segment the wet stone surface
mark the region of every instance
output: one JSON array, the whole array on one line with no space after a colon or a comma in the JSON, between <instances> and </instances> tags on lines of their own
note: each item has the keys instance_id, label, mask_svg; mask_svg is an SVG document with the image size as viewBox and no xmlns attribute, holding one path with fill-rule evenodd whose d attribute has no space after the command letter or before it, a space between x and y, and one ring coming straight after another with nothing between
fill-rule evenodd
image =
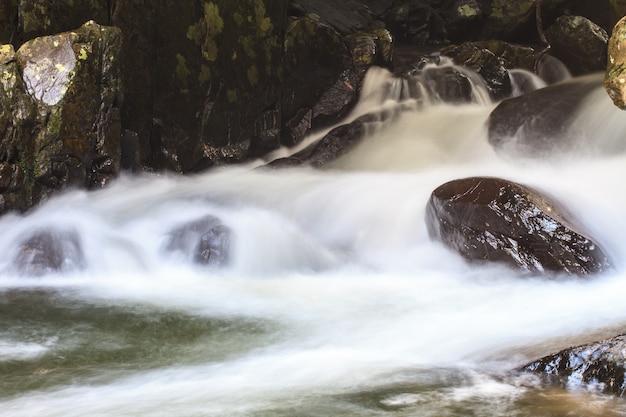
<instances>
[{"instance_id":1,"label":"wet stone surface","mask_svg":"<svg viewBox=\"0 0 626 417\"><path fill-rule=\"evenodd\" d=\"M181 255L184 259L188 259L199 265L216 266L224 266L228 263L231 238L231 229L226 226L217 218L211 215L208 215L197 220L185 224L173 230L169 235L165 248L166 252L173 254Z\"/></svg>"},{"instance_id":2,"label":"wet stone surface","mask_svg":"<svg viewBox=\"0 0 626 417\"><path fill-rule=\"evenodd\" d=\"M544 272L551 271L579 275L586 275L606 270L610 265L609 260L597 244L578 228L559 205L532 189L503 179L484 177L473 177L449 182L434 190L427 205L426 222L430 236L441 241L470 261L487 261L504 263L532 272Z\"/></svg>"},{"instance_id":3,"label":"wet stone surface","mask_svg":"<svg viewBox=\"0 0 626 417\"><path fill-rule=\"evenodd\" d=\"M36 276L41 276L52 273L59 272L68 272L83 269L85 265L85 260L84 255L78 234L74 231L61 230L55 229L44 229L36 232L21 242L14 263L19 272L25 275Z\"/></svg>"},{"instance_id":4,"label":"wet stone surface","mask_svg":"<svg viewBox=\"0 0 626 417\"><path fill-rule=\"evenodd\" d=\"M605 393L619 396L623 396L626 389L626 335L620 335L615 337L592 343L566 349L552 355L547 356L524 366L520 370L526 372L533 372L546 377L550 382L573 389L589 387L593 386Z\"/></svg>"}]
</instances>

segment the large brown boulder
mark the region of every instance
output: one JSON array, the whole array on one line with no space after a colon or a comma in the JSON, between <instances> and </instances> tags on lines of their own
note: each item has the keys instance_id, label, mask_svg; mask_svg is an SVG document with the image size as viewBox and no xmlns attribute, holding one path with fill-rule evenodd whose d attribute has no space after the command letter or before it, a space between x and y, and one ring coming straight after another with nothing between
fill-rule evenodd
<instances>
[{"instance_id":1,"label":"large brown boulder","mask_svg":"<svg viewBox=\"0 0 626 417\"><path fill-rule=\"evenodd\" d=\"M485 261L505 263L530 272L562 272L570 274L585 275L604 271L610 266L609 260L597 243L578 227L559 204L534 189L504 179L485 177L472 177L448 182L434 190L428 202L426 212L426 224L430 237L441 241L470 261Z\"/></svg>"},{"instance_id":2,"label":"large brown boulder","mask_svg":"<svg viewBox=\"0 0 626 417\"><path fill-rule=\"evenodd\" d=\"M622 397L626 390L626 335L620 335L615 337L563 350L535 361L520 368L521 371L535 373L544 377L547 381L559 386L574 388L594 387L605 393Z\"/></svg>"}]
</instances>

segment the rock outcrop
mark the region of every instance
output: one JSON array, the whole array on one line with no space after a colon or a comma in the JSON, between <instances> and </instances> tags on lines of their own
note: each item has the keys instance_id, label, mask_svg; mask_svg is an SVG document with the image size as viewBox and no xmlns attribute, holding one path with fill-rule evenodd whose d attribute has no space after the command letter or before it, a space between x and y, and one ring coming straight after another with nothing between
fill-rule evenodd
<instances>
[{"instance_id":1,"label":"rock outcrop","mask_svg":"<svg viewBox=\"0 0 626 417\"><path fill-rule=\"evenodd\" d=\"M524 366L519 369L524 372L530 372L538 374L545 378L550 383L567 388L580 389L591 388L606 393L622 397L626 390L626 335L621 335L615 337L584 345L565 349L557 353L545 357Z\"/></svg>"},{"instance_id":2,"label":"rock outcrop","mask_svg":"<svg viewBox=\"0 0 626 417\"><path fill-rule=\"evenodd\" d=\"M598 148L588 138L580 137L565 130L579 109L585 98L601 85L601 74L576 78L571 81L556 84L513 98L504 100L491 112L488 122L488 132L489 142L498 152L507 156L544 157L572 155L582 151L588 154L592 151L596 153L606 152L611 153L618 150Z\"/></svg>"},{"instance_id":3,"label":"rock outcrop","mask_svg":"<svg viewBox=\"0 0 626 417\"><path fill-rule=\"evenodd\" d=\"M1 171L8 175L2 184L14 194L3 196L4 210L29 208L50 191L71 184L90 187L102 184L118 173L120 166L133 171L149 170L185 173L197 172L213 166L244 161L285 145L294 146L312 129L326 126L342 118L357 100L365 72L372 65L390 66L394 39L365 4L357 1L343 2L338 10L326 0L305 0L288 3L277 0L164 1L155 3L74 0L46 1L15 0L0 4L0 42L11 42L0 48L0 101L0 139L12 143L35 125L39 131L73 130L73 139L64 139L66 150L50 143L50 131L34 151L0 150ZM89 60L101 53L102 70L116 73L95 75L85 82L101 78L107 91L117 90L112 108L103 97L91 100L94 105L117 111L104 119L116 120L109 130L115 138L99 141L93 162L77 132L93 121L101 132L108 130L99 122L77 116L81 114L99 115L103 112L84 105L77 106L76 129L68 122L69 111L38 109L41 103L55 109L80 100L56 100L63 94L73 97L69 83L82 80L84 74L70 70L75 60L76 69L94 69ZM87 29L68 31L91 18L116 27L98 25L101 38L91 46L69 53L75 42L86 43L70 34L82 35ZM34 71L46 71L45 82L34 83L29 76ZM46 161L49 155L38 155L45 150L56 157L52 169ZM32 65L38 58L52 65L44 70L45 64ZM93 93L93 87L85 86L85 95Z\"/></svg>"},{"instance_id":4,"label":"rock outcrop","mask_svg":"<svg viewBox=\"0 0 626 417\"><path fill-rule=\"evenodd\" d=\"M486 177L473 177L451 181L434 190L428 202L426 212L426 224L431 237L441 241L470 261L500 262L533 272L561 272L577 275L586 275L601 272L610 267L609 260L598 245L579 228L575 226L564 210L555 202L531 188L502 179Z\"/></svg>"},{"instance_id":5,"label":"rock outcrop","mask_svg":"<svg viewBox=\"0 0 626 417\"><path fill-rule=\"evenodd\" d=\"M18 252L13 263L20 274L31 276L42 276L48 274L61 272L65 273L79 270L85 267L85 260L79 236L75 231L62 230L51 228L35 232L29 237L23 240L19 245Z\"/></svg>"},{"instance_id":6,"label":"rock outcrop","mask_svg":"<svg viewBox=\"0 0 626 417\"><path fill-rule=\"evenodd\" d=\"M200 265L204 265L218 267L227 265L230 257L230 248L232 236L232 232L230 228L225 225L216 217L209 215L197 220L184 224L170 232L164 248L165 252L173 255L182 257L183 260L188 260Z\"/></svg>"},{"instance_id":7,"label":"rock outcrop","mask_svg":"<svg viewBox=\"0 0 626 417\"><path fill-rule=\"evenodd\" d=\"M11 0L0 3L0 133L0 211L29 208L51 192L69 185L98 187L117 175L121 167L134 171L148 170L193 173L221 164L237 163L260 156L279 147L298 145L309 131L337 123L349 111L359 96L364 74L372 64L391 68L395 41L435 49L452 41L495 39L539 43L535 19L535 1L461 0L438 2L423 0L348 0L340 3L333 0L239 0L132 2L96 0ZM527 69L533 51L504 47L485 42L452 48L457 63L471 67L484 78L495 100L510 95L509 68L520 65ZM569 0L544 0L541 8L546 28L562 14L580 14L608 21L614 18ZM444 100L467 92L467 79L453 69L445 69L448 82ZM588 44L576 34L568 44L577 47ZM46 72L45 82L33 81L34 72ZM617 10L616 2L602 0L606 10ZM97 130L94 149L94 131L82 134L90 123ZM91 18L104 26L93 23L74 30ZM78 92L80 83L86 83L84 94ZM590 50L601 52L594 42ZM556 46L561 35L552 40ZM99 97L82 100L97 93Z\"/></svg>"},{"instance_id":8,"label":"rock outcrop","mask_svg":"<svg viewBox=\"0 0 626 417\"><path fill-rule=\"evenodd\" d=\"M606 64L608 34L604 29L587 18L579 16L561 16L544 32L551 46L550 54L564 62L573 75L586 74L592 72L605 70Z\"/></svg>"},{"instance_id":9,"label":"rock outcrop","mask_svg":"<svg viewBox=\"0 0 626 417\"><path fill-rule=\"evenodd\" d=\"M0 164L5 174L2 190L4 210L28 208L55 190L71 185L87 188L101 187L119 173L121 156L120 139L121 133L120 108L122 104L120 55L123 38L119 29L101 26L91 21L74 31L38 38L25 43L14 53L10 45L0 46Z\"/></svg>"}]
</instances>

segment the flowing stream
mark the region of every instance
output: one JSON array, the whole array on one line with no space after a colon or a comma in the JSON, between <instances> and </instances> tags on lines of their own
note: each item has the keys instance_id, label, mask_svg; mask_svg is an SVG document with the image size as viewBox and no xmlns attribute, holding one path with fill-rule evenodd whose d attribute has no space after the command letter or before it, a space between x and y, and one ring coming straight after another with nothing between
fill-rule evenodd
<instances>
[{"instance_id":1,"label":"flowing stream","mask_svg":"<svg viewBox=\"0 0 626 417\"><path fill-rule=\"evenodd\" d=\"M588 96L568 133L590 144L585 150L530 159L496 154L487 141L486 120L495 105L479 95L470 103L453 105L412 98L385 70L371 70L362 99L351 117L377 109L404 109L391 121L374 127L359 147L324 169L292 168L275 170L236 166L185 178L163 175L124 177L105 190L94 192L72 191L51 199L27 215L10 214L0 218L0 415L10 417L164 416L173 417L228 416L626 416L626 403L587 387L549 388L534 377L513 372L515 368L560 349L625 332L626 312L622 305L626 291L626 195L622 187L626 172L626 153L602 153L603 143L619 142L626 131L626 115L613 108L598 79L597 93ZM448 180L476 175L498 176L548 191L576 215L614 261L614 270L595 277L532 276L497 265L471 265L427 236L424 209L431 191ZM34 231L50 226L77 231L86 258L84 270L31 278L17 272L15 260L20 241ZM169 255L163 250L168 233L180 224L209 214L219 217L233 231L230 264L223 269L208 268Z\"/></svg>"}]
</instances>

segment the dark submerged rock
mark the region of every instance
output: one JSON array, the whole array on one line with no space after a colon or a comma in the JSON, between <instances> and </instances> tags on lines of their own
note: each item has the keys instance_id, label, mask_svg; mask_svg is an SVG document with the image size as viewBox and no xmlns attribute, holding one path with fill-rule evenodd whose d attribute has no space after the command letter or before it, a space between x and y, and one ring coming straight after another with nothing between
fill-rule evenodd
<instances>
[{"instance_id":1,"label":"dark submerged rock","mask_svg":"<svg viewBox=\"0 0 626 417\"><path fill-rule=\"evenodd\" d=\"M178 253L198 264L219 267L227 265L230 253L230 246L232 235L231 229L225 225L216 217L209 215L199 219L185 224L177 228L170 233L165 246L166 251L172 253Z\"/></svg>"},{"instance_id":2,"label":"dark submerged rock","mask_svg":"<svg viewBox=\"0 0 626 417\"><path fill-rule=\"evenodd\" d=\"M502 179L485 177L473 177L451 181L434 190L428 202L426 212L426 226L431 237L441 241L470 261L485 261L505 263L532 272L543 272L552 271L578 275L586 275L603 271L610 267L609 261L598 245L572 223L567 214L558 204L531 188Z\"/></svg>"},{"instance_id":3,"label":"dark submerged rock","mask_svg":"<svg viewBox=\"0 0 626 417\"><path fill-rule=\"evenodd\" d=\"M397 116L404 110L401 106L399 109L365 114L349 123L338 126L330 130L325 136L315 143L303 150L289 157L276 160L271 163L270 167L274 168L285 167L291 167L301 165L307 165L316 168L322 168L328 164L347 154L358 145L370 130Z\"/></svg>"},{"instance_id":4,"label":"dark submerged rock","mask_svg":"<svg viewBox=\"0 0 626 417\"><path fill-rule=\"evenodd\" d=\"M54 229L46 229L34 233L19 244L18 254L15 258L14 263L19 272L25 275L40 276L51 273L76 271L85 268L85 260L79 236L75 231L60 230Z\"/></svg>"},{"instance_id":5,"label":"dark submerged rock","mask_svg":"<svg viewBox=\"0 0 626 417\"><path fill-rule=\"evenodd\" d=\"M601 85L601 76L591 75L577 79L553 85L533 91L521 96L504 100L491 112L488 122L488 133L489 143L499 152L509 155L528 157L544 157L548 155L569 154L576 152L581 148L590 149L593 144L579 143L585 138L578 138L573 135L566 135L566 130L584 98ZM602 152L606 150L599 149L594 152Z\"/></svg>"},{"instance_id":6,"label":"dark submerged rock","mask_svg":"<svg viewBox=\"0 0 626 417\"><path fill-rule=\"evenodd\" d=\"M550 382L560 386L571 388L584 388L592 386L607 394L623 397L626 387L626 335L620 335L615 337L575 347L565 349L557 353L545 357L521 367L519 371L536 373L544 377Z\"/></svg>"}]
</instances>

